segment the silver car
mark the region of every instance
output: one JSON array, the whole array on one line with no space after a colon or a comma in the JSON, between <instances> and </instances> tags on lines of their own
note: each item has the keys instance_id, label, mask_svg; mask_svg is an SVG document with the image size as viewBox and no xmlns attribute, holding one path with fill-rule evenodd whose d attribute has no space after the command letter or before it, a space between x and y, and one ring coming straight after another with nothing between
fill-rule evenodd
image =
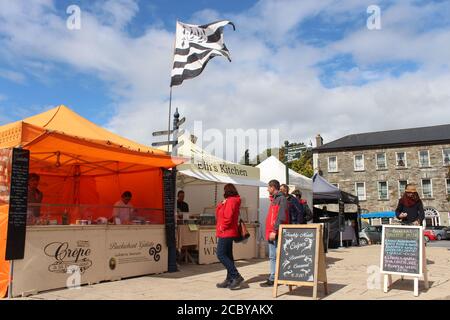
<instances>
[{"instance_id":1,"label":"silver car","mask_svg":"<svg viewBox=\"0 0 450 320\"><path fill-rule=\"evenodd\" d=\"M425 228L427 229L425 230L430 230L435 235L437 240L443 240L450 239L449 237L450 233L448 233L449 229L448 227L440 226L430 226Z\"/></svg>"}]
</instances>

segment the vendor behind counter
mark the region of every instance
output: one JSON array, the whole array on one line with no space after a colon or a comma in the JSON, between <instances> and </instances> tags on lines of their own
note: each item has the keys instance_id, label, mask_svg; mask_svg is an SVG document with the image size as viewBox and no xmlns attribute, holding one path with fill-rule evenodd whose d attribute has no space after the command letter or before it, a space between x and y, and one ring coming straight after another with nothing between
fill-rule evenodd
<instances>
[{"instance_id":1,"label":"vendor behind counter","mask_svg":"<svg viewBox=\"0 0 450 320\"><path fill-rule=\"evenodd\" d=\"M28 225L63 225L86 224L104 224L108 223L119 224L164 224L163 197L159 170L146 171L137 173L132 173L121 176L115 175L93 176L59 176L47 174L39 171L31 165L29 184ZM132 193L131 197L124 197L124 190L130 190ZM112 217L119 217L120 221L113 221Z\"/></svg>"}]
</instances>

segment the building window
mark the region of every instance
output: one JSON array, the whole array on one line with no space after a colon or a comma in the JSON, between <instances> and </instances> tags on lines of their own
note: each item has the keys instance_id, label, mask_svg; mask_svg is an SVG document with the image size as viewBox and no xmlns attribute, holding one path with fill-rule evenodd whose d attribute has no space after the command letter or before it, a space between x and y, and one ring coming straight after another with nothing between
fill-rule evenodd
<instances>
[{"instance_id":1,"label":"building window","mask_svg":"<svg viewBox=\"0 0 450 320\"><path fill-rule=\"evenodd\" d=\"M332 156L328 158L328 172L336 172L338 171L337 162L337 158L336 156Z\"/></svg>"},{"instance_id":2,"label":"building window","mask_svg":"<svg viewBox=\"0 0 450 320\"><path fill-rule=\"evenodd\" d=\"M446 179L446 185L447 195L449 195L450 197L450 179Z\"/></svg>"},{"instance_id":3,"label":"building window","mask_svg":"<svg viewBox=\"0 0 450 320\"><path fill-rule=\"evenodd\" d=\"M388 192L388 182L386 181L381 181L379 182L378 183L378 199L381 200L385 200L389 199Z\"/></svg>"},{"instance_id":4,"label":"building window","mask_svg":"<svg viewBox=\"0 0 450 320\"><path fill-rule=\"evenodd\" d=\"M423 151L419 151L419 166L422 167L430 167L430 162L429 151L427 150L421 150Z\"/></svg>"},{"instance_id":5,"label":"building window","mask_svg":"<svg viewBox=\"0 0 450 320\"><path fill-rule=\"evenodd\" d=\"M354 170L357 171L364 171L364 155L360 154L362 155L355 155L354 158Z\"/></svg>"},{"instance_id":6,"label":"building window","mask_svg":"<svg viewBox=\"0 0 450 320\"><path fill-rule=\"evenodd\" d=\"M405 191L406 187L406 186L408 183L408 181L406 180L400 180L398 183L399 194L399 198L401 198L403 195Z\"/></svg>"},{"instance_id":7,"label":"building window","mask_svg":"<svg viewBox=\"0 0 450 320\"><path fill-rule=\"evenodd\" d=\"M443 149L443 162L444 166L450 166L450 148L446 148L448 149Z\"/></svg>"},{"instance_id":8,"label":"building window","mask_svg":"<svg viewBox=\"0 0 450 320\"><path fill-rule=\"evenodd\" d=\"M431 179L422 179L422 193L424 198L432 198L433 194L432 189L432 183Z\"/></svg>"},{"instance_id":9,"label":"building window","mask_svg":"<svg viewBox=\"0 0 450 320\"><path fill-rule=\"evenodd\" d=\"M386 155L385 153L377 153L376 158L376 163L377 169L385 169L387 168Z\"/></svg>"},{"instance_id":10,"label":"building window","mask_svg":"<svg viewBox=\"0 0 450 320\"><path fill-rule=\"evenodd\" d=\"M408 167L407 166L406 157L406 153L404 152L397 152L396 155L396 163L397 167L402 168Z\"/></svg>"},{"instance_id":11,"label":"building window","mask_svg":"<svg viewBox=\"0 0 450 320\"><path fill-rule=\"evenodd\" d=\"M365 182L358 182L354 184L356 185L355 186L356 194L359 200L366 200L366 191Z\"/></svg>"}]
</instances>

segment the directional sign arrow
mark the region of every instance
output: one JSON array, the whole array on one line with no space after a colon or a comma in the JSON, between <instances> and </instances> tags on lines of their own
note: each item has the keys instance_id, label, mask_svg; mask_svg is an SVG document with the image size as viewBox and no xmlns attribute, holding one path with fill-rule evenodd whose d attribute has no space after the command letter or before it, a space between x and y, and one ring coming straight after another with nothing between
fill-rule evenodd
<instances>
[{"instance_id":1,"label":"directional sign arrow","mask_svg":"<svg viewBox=\"0 0 450 320\"><path fill-rule=\"evenodd\" d=\"M168 135L169 133L169 131L167 130L163 131L157 131L152 133L152 136L159 136ZM174 132L172 129L170 132L170 134Z\"/></svg>"},{"instance_id":2,"label":"directional sign arrow","mask_svg":"<svg viewBox=\"0 0 450 320\"><path fill-rule=\"evenodd\" d=\"M176 141L165 141L161 142L158 142L152 143L153 148L154 147L162 146L173 145L171 146L176 145Z\"/></svg>"},{"instance_id":3,"label":"directional sign arrow","mask_svg":"<svg viewBox=\"0 0 450 320\"><path fill-rule=\"evenodd\" d=\"M176 134L177 138L183 135L184 135L185 131L183 128L182 130L178 130L174 132Z\"/></svg>"},{"instance_id":4,"label":"directional sign arrow","mask_svg":"<svg viewBox=\"0 0 450 320\"><path fill-rule=\"evenodd\" d=\"M180 126L185 123L186 119L184 116L183 118L181 118L178 122L178 126Z\"/></svg>"}]
</instances>

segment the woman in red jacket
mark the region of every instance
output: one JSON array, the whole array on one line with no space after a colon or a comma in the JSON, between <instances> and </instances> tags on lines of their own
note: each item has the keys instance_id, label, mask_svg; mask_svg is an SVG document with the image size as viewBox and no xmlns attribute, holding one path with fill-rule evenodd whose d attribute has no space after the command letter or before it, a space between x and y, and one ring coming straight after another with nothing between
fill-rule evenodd
<instances>
[{"instance_id":1,"label":"woman in red jacket","mask_svg":"<svg viewBox=\"0 0 450 320\"><path fill-rule=\"evenodd\" d=\"M238 229L241 199L234 185L232 184L226 184L224 187L224 196L225 200L218 205L216 209L216 235L218 239L217 250L217 256L220 262L224 265L227 270L227 277L223 282L216 285L219 288L229 288L232 290L239 289L244 279L239 273L234 263L233 252L233 241L239 236Z\"/></svg>"}]
</instances>

